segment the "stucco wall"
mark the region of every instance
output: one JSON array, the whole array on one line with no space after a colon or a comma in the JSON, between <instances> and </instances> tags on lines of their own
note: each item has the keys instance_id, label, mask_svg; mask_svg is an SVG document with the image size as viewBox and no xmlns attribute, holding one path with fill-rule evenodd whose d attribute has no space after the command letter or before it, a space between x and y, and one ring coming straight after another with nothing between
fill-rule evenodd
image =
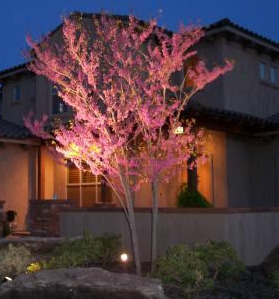
<instances>
[{"instance_id":1,"label":"stucco wall","mask_svg":"<svg viewBox=\"0 0 279 299\"><path fill-rule=\"evenodd\" d=\"M58 199L66 199L67 197L66 189L67 179L67 168L63 164L58 161L54 160L52 155L44 146L41 149L41 179L40 185L41 183L41 192L40 199L51 199L55 197Z\"/></svg>"},{"instance_id":2,"label":"stucco wall","mask_svg":"<svg viewBox=\"0 0 279 299\"><path fill-rule=\"evenodd\" d=\"M16 219L17 225L16 230L24 230L26 227L26 216L28 208L28 201L30 197L36 191L29 189L34 187L36 182L31 183L32 178L35 179L34 173L35 169L31 169L30 167L35 164L33 160L32 164L30 160L35 159L35 155L33 153L35 149L27 146L23 147L19 145L5 144L0 147L0 200L5 200L5 211L10 210L14 210L18 213ZM29 181L27 178L31 176Z\"/></svg>"},{"instance_id":3,"label":"stucco wall","mask_svg":"<svg viewBox=\"0 0 279 299\"><path fill-rule=\"evenodd\" d=\"M224 52L225 38L218 38L216 39L209 40L201 42L197 46L197 55L205 61L207 68L212 69L216 65L223 65L226 58L230 58L224 56ZM221 108L221 109L225 107L225 99L224 78L226 75L220 77L216 80L209 84L202 90L195 95L191 101L193 102L197 102L201 103L206 106Z\"/></svg>"},{"instance_id":4,"label":"stucco wall","mask_svg":"<svg viewBox=\"0 0 279 299\"><path fill-rule=\"evenodd\" d=\"M17 78L12 78L8 80L3 85L2 115L3 119L19 124L23 124L23 116L27 115L29 111L36 111L36 103L35 99L36 91L36 76L30 73L28 75L16 77ZM13 90L16 85L20 86L20 101L13 101Z\"/></svg>"},{"instance_id":5,"label":"stucco wall","mask_svg":"<svg viewBox=\"0 0 279 299\"><path fill-rule=\"evenodd\" d=\"M226 42L224 45L224 57L233 59L235 63L233 71L230 72L224 76L225 100L225 109L237 111L262 117L266 117L279 112L279 87L278 74L277 75L277 84L271 84L269 77L270 66L276 67L278 72L279 66L279 61L274 60L273 61L269 55L259 54L256 49L249 47L243 47L242 44L234 42ZM260 61L266 63L267 69L267 81L260 80L260 69L259 65Z\"/></svg>"},{"instance_id":6,"label":"stucco wall","mask_svg":"<svg viewBox=\"0 0 279 299\"><path fill-rule=\"evenodd\" d=\"M279 242L279 210L262 212L237 210L232 211L225 209L220 210L214 209L209 212L202 210L176 209L172 212L169 208L168 211L161 211L159 216L158 229L158 254L163 254L168 247L179 243L190 244L203 242L209 239L220 241L223 240L229 242L236 250L240 258L248 265L255 265L260 263ZM104 233L121 233L123 240L123 247L128 249L131 253L131 247L127 225L123 212L110 210L106 211L65 211L60 214L60 235L68 237L82 235L84 230L88 229L92 232L93 236L98 236ZM151 216L149 211L139 211L136 215L141 257L142 261L148 261L150 254L150 224Z\"/></svg>"},{"instance_id":7,"label":"stucco wall","mask_svg":"<svg viewBox=\"0 0 279 299\"><path fill-rule=\"evenodd\" d=\"M248 138L236 136L228 135L227 139L228 183L228 188L229 192L228 196L229 200L228 205L231 207L258 207L279 206L279 201L278 185L279 163L278 157L279 149L279 145L277 140L269 141Z\"/></svg>"}]
</instances>

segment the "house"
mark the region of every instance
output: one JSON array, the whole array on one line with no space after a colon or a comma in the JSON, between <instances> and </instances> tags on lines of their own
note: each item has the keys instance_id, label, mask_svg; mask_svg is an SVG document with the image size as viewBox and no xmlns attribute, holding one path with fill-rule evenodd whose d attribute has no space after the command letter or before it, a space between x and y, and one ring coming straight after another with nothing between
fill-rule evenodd
<instances>
[{"instance_id":1,"label":"house","mask_svg":"<svg viewBox=\"0 0 279 299\"><path fill-rule=\"evenodd\" d=\"M271 208L279 206L279 81L278 77L279 61L279 43L259 35L234 23L226 18L205 28L206 35L198 45L198 53L209 65L222 64L225 58L233 59L236 63L233 71L218 79L196 95L184 115L196 118L197 124L204 127L207 136L206 151L209 157L207 163L198 167L199 190L217 208ZM82 173L72 166L68 168L53 159L41 141L33 137L23 125L23 116L32 110L38 119L45 112L52 118L68 116L67 108L59 98L55 89L45 78L38 76L27 70L26 63L0 72L0 81L2 85L0 131L0 201L4 201L4 210L17 210L17 230L24 230L48 217L52 218L54 210L57 223L57 205L67 206L69 198L77 207L86 208L98 205L118 205L109 188L102 184L100 178L87 173ZM160 207L165 208L176 207L176 199L183 183L187 182L187 171L185 167L171 183L160 186ZM144 184L136 196L136 207L143 208L150 207L150 187ZM93 14L83 14L84 20L89 20ZM54 38L59 34L60 26L54 32ZM49 206L55 206L53 211Z\"/></svg>"}]
</instances>

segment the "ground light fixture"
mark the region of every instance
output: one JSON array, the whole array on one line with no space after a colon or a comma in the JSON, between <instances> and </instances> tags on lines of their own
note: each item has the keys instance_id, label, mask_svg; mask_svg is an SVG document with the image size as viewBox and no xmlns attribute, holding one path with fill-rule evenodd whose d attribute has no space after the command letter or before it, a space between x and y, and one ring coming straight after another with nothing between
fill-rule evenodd
<instances>
[{"instance_id":1,"label":"ground light fixture","mask_svg":"<svg viewBox=\"0 0 279 299\"><path fill-rule=\"evenodd\" d=\"M120 256L121 261L122 263L126 263L128 260L128 254L126 253L122 253Z\"/></svg>"},{"instance_id":2,"label":"ground light fixture","mask_svg":"<svg viewBox=\"0 0 279 299\"><path fill-rule=\"evenodd\" d=\"M123 252L120 256L120 260L121 260L124 272L128 271L127 270L127 263L129 259L129 257L127 253Z\"/></svg>"}]
</instances>

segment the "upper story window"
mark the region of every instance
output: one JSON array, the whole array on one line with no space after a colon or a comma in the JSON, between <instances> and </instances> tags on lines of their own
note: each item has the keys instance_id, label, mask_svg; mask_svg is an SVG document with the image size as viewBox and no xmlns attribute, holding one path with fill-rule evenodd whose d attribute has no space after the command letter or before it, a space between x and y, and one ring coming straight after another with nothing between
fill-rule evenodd
<instances>
[{"instance_id":1,"label":"upper story window","mask_svg":"<svg viewBox=\"0 0 279 299\"><path fill-rule=\"evenodd\" d=\"M195 82L191 79L188 76L188 70L195 71L196 67L200 60L200 58L196 55L194 55L188 59L185 63L185 69L184 67L185 75L185 87L188 88L193 88L195 86Z\"/></svg>"},{"instance_id":2,"label":"upper story window","mask_svg":"<svg viewBox=\"0 0 279 299\"><path fill-rule=\"evenodd\" d=\"M21 90L20 85L16 85L13 87L12 94L12 99L14 103L19 103L21 99Z\"/></svg>"},{"instance_id":3,"label":"upper story window","mask_svg":"<svg viewBox=\"0 0 279 299\"><path fill-rule=\"evenodd\" d=\"M61 98L59 97L58 92L58 88L56 86L52 86L52 114L59 114L67 112L67 107Z\"/></svg>"},{"instance_id":4,"label":"upper story window","mask_svg":"<svg viewBox=\"0 0 279 299\"><path fill-rule=\"evenodd\" d=\"M266 80L266 63L262 62L261 61L259 66L260 68L260 79L262 80Z\"/></svg>"},{"instance_id":5,"label":"upper story window","mask_svg":"<svg viewBox=\"0 0 279 299\"><path fill-rule=\"evenodd\" d=\"M270 69L270 79L271 83L276 84L277 82L277 69L273 66L271 66Z\"/></svg>"}]
</instances>

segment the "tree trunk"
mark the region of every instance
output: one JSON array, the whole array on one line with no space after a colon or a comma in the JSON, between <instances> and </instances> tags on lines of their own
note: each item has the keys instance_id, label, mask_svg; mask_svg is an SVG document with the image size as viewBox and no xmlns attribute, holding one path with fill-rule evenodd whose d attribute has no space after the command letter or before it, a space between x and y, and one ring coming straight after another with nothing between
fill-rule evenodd
<instances>
[{"instance_id":1,"label":"tree trunk","mask_svg":"<svg viewBox=\"0 0 279 299\"><path fill-rule=\"evenodd\" d=\"M127 201L128 215L129 219L128 220L130 228L130 232L131 236L133 251L134 262L136 273L137 275L141 275L141 266L139 248L138 238L136 226L135 216L133 200L132 194L130 189L129 186L125 186L126 188L126 197Z\"/></svg>"},{"instance_id":2,"label":"tree trunk","mask_svg":"<svg viewBox=\"0 0 279 299\"><path fill-rule=\"evenodd\" d=\"M151 271L153 272L155 271L157 254L157 231L158 211L158 185L157 181L153 181L155 182L152 182L152 230L151 235L152 233L151 240Z\"/></svg>"}]
</instances>

